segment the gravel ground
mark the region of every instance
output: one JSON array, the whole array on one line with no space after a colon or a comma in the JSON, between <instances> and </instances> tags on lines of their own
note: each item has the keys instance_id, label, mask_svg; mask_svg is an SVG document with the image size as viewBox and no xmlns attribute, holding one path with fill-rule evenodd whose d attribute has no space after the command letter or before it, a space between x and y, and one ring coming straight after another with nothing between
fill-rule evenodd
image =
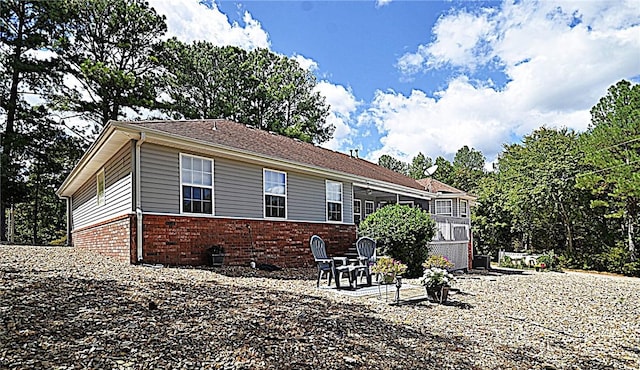
<instances>
[{"instance_id":1,"label":"gravel ground","mask_svg":"<svg viewBox=\"0 0 640 370\"><path fill-rule=\"evenodd\" d=\"M109 368L118 369L200 369L640 369L640 279L573 273L535 273L497 276L473 274L461 276L453 286L461 290L444 306L423 301L394 306L376 297L353 297L315 287L315 269L290 269L268 272L236 267L219 269L159 268L126 265L88 252L69 248L1 247L0 255L0 369L46 368L51 369Z\"/></svg>"}]
</instances>

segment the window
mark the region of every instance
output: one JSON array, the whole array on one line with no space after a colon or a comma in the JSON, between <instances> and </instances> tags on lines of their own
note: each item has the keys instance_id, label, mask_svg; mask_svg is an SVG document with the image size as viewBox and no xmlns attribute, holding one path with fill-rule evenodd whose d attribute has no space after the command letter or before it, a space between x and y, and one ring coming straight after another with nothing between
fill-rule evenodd
<instances>
[{"instance_id":1,"label":"window","mask_svg":"<svg viewBox=\"0 0 640 370\"><path fill-rule=\"evenodd\" d=\"M286 197L287 193L286 184L286 173L282 172L264 169L263 172L264 194L265 203L264 204L264 216L268 218L286 218Z\"/></svg>"},{"instance_id":2,"label":"window","mask_svg":"<svg viewBox=\"0 0 640 370\"><path fill-rule=\"evenodd\" d=\"M372 201L365 201L365 218L371 214L374 213L375 209L374 202Z\"/></svg>"},{"instance_id":3,"label":"window","mask_svg":"<svg viewBox=\"0 0 640 370\"><path fill-rule=\"evenodd\" d=\"M182 213L213 214L213 161L209 159L181 154L181 185Z\"/></svg>"},{"instance_id":4,"label":"window","mask_svg":"<svg viewBox=\"0 0 640 370\"><path fill-rule=\"evenodd\" d=\"M326 181L326 191L327 213L327 220L331 221L342 222L342 211L343 189L343 184L339 182L330 181Z\"/></svg>"},{"instance_id":5,"label":"window","mask_svg":"<svg viewBox=\"0 0 640 370\"><path fill-rule=\"evenodd\" d=\"M358 199L354 199L353 204L353 214L354 222L357 226L361 221L361 217L362 213L361 206L361 200Z\"/></svg>"},{"instance_id":6,"label":"window","mask_svg":"<svg viewBox=\"0 0 640 370\"><path fill-rule=\"evenodd\" d=\"M435 200L435 208L436 214L441 215L452 215L452 200L448 199L449 200Z\"/></svg>"},{"instance_id":7,"label":"window","mask_svg":"<svg viewBox=\"0 0 640 370\"><path fill-rule=\"evenodd\" d=\"M97 196L97 206L101 206L105 204L105 174L104 169L102 169L97 173L96 180L97 188L96 192Z\"/></svg>"},{"instance_id":8,"label":"window","mask_svg":"<svg viewBox=\"0 0 640 370\"><path fill-rule=\"evenodd\" d=\"M467 217L468 213L468 202L465 200L460 200L460 216L463 217Z\"/></svg>"}]
</instances>

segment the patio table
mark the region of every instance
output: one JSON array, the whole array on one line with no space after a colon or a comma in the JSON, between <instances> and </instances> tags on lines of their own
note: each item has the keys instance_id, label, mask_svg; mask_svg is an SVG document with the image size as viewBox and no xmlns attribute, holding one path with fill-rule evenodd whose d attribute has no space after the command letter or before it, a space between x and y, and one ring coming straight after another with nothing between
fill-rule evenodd
<instances>
[{"instance_id":1,"label":"patio table","mask_svg":"<svg viewBox=\"0 0 640 370\"><path fill-rule=\"evenodd\" d=\"M349 283L349 287L354 289L358 289L358 283L357 279L359 272L364 272L366 277L366 286L372 286L372 281L370 272L368 266L359 264L359 259L349 259L346 257L333 257L335 273L334 276L336 282L336 286L339 290L342 288L340 284L339 273L344 272L348 272ZM343 264L338 266L336 262Z\"/></svg>"}]
</instances>

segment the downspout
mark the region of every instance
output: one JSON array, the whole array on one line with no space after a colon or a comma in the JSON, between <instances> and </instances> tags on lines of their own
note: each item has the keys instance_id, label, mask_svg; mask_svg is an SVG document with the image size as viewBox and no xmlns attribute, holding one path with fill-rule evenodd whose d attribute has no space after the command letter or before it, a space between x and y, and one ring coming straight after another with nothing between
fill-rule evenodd
<instances>
[{"instance_id":1,"label":"downspout","mask_svg":"<svg viewBox=\"0 0 640 370\"><path fill-rule=\"evenodd\" d=\"M71 246L73 245L72 240L72 233L71 233L73 221L72 218L72 198L70 197L64 197L66 200L66 206L67 210L66 215L66 231L67 237L66 244L67 246Z\"/></svg>"},{"instance_id":2,"label":"downspout","mask_svg":"<svg viewBox=\"0 0 640 370\"><path fill-rule=\"evenodd\" d=\"M136 232L137 260L140 261L143 259L143 250L142 246L143 240L143 212L141 206L141 201L140 194L141 196L140 175L140 149L146 138L145 132L140 132L140 139L136 142L135 153L135 193L136 201L135 208L137 225L136 226Z\"/></svg>"}]
</instances>

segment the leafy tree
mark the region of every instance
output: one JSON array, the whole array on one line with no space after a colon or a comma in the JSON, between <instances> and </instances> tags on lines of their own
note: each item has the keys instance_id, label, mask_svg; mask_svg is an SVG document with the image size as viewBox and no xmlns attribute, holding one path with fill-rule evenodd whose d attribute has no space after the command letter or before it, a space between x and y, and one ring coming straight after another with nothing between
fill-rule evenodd
<instances>
[{"instance_id":1,"label":"leafy tree","mask_svg":"<svg viewBox=\"0 0 640 370\"><path fill-rule=\"evenodd\" d=\"M367 236L377 241L379 249L378 256L387 255L400 260L408 266L407 276L412 277L422 276L422 263L426 260L429 251L428 244L436 233L435 222L426 211L404 205L393 204L382 207L365 219L359 226L359 236Z\"/></svg>"},{"instance_id":2,"label":"leafy tree","mask_svg":"<svg viewBox=\"0 0 640 370\"><path fill-rule=\"evenodd\" d=\"M438 167L436 171L432 176L432 178L449 185L453 186L455 178L454 175L454 169L452 164L448 160L441 156L436 158L435 163Z\"/></svg>"},{"instance_id":3,"label":"leafy tree","mask_svg":"<svg viewBox=\"0 0 640 370\"><path fill-rule=\"evenodd\" d=\"M481 152L469 147L465 145L458 150L454 158L453 166L454 180L451 185L467 192L471 192L475 191L481 178L484 176L484 169L485 159Z\"/></svg>"},{"instance_id":4,"label":"leafy tree","mask_svg":"<svg viewBox=\"0 0 640 370\"><path fill-rule=\"evenodd\" d=\"M65 37L59 39L54 49L62 58L70 75L77 81L77 86L67 89L54 100L59 110L71 112L76 112L100 125L104 125L110 120L126 118L125 107L137 112L142 108L153 107L156 96L156 57L152 54L160 38L166 31L165 17L156 13L144 0L69 0L69 10L74 16L67 24L68 31Z\"/></svg>"},{"instance_id":5,"label":"leafy tree","mask_svg":"<svg viewBox=\"0 0 640 370\"><path fill-rule=\"evenodd\" d=\"M512 240L515 235L511 232L513 216L507 205L507 193L504 188L503 183L498 180L498 174L491 173L480 180L477 190L478 199L477 200L478 206L472 209L472 225L474 237L474 247L478 250L480 254L494 254L500 249L504 249L512 244Z\"/></svg>"},{"instance_id":6,"label":"leafy tree","mask_svg":"<svg viewBox=\"0 0 640 370\"><path fill-rule=\"evenodd\" d=\"M424 155L423 153L419 152L413 159L411 164L409 165L408 172L408 176L417 180L422 179L429 176L426 170L432 166L432 159L429 157Z\"/></svg>"},{"instance_id":7,"label":"leafy tree","mask_svg":"<svg viewBox=\"0 0 640 370\"><path fill-rule=\"evenodd\" d=\"M408 169L408 164L389 155L384 154L378 160L378 165L392 170L399 173L407 175Z\"/></svg>"},{"instance_id":8,"label":"leafy tree","mask_svg":"<svg viewBox=\"0 0 640 370\"><path fill-rule=\"evenodd\" d=\"M192 119L203 118L226 118L309 142L321 143L331 138L335 127L326 124L329 108L320 94L315 92L316 80L312 73L301 68L296 61L263 49L257 49L249 52L233 46L218 47L208 42L196 42L187 45L175 39L171 39L164 43L160 60L167 73L163 83L171 101L165 104L165 109L175 117Z\"/></svg>"},{"instance_id":9,"label":"leafy tree","mask_svg":"<svg viewBox=\"0 0 640 370\"><path fill-rule=\"evenodd\" d=\"M39 51L51 44L52 40L62 34L63 30L61 26L66 16L65 9L62 2L29 1L20 0L3 0L0 9L0 76L0 113L0 123L3 127L0 143L2 150L0 161L0 238L6 241L6 227L5 212L7 205L19 201L25 190L24 165L23 161L25 148L29 141L24 131L30 127L28 122L36 112L30 109L24 98L25 94L37 96L46 96L52 85L61 84L58 59L54 57L45 57Z\"/></svg>"},{"instance_id":10,"label":"leafy tree","mask_svg":"<svg viewBox=\"0 0 640 370\"><path fill-rule=\"evenodd\" d=\"M583 193L575 188L575 177L581 170L577 136L573 131L549 129L543 127L524 137L522 144L514 144L507 147L499 159L499 178L503 183L507 198L507 206L514 218L512 227L523 235L522 241L525 248L537 248L541 249L562 248L573 254L575 246L575 224L582 216L586 201Z\"/></svg>"},{"instance_id":11,"label":"leafy tree","mask_svg":"<svg viewBox=\"0 0 640 370\"><path fill-rule=\"evenodd\" d=\"M635 231L639 216L640 184L640 129L640 85L623 80L608 88L608 93L591 110L591 124L588 130L581 138L581 145L584 152L584 162L593 167L592 171L585 172L579 178L578 185L585 189L589 189L595 194L605 197L592 202L592 206L609 208L612 212L608 216L622 220L626 228L628 253L631 261L635 261L637 257L635 244L637 239Z\"/></svg>"},{"instance_id":12,"label":"leafy tree","mask_svg":"<svg viewBox=\"0 0 640 370\"><path fill-rule=\"evenodd\" d=\"M65 215L64 204L60 201L55 193L56 189L60 186L83 152L80 139L71 137L54 122L46 118L46 112L41 110L30 119L29 132L25 133L29 138L29 143L26 149L24 163L27 163L25 174L27 182L25 191L15 209L16 225L16 242L20 243L41 244L48 244L53 240L65 236Z\"/></svg>"}]
</instances>

